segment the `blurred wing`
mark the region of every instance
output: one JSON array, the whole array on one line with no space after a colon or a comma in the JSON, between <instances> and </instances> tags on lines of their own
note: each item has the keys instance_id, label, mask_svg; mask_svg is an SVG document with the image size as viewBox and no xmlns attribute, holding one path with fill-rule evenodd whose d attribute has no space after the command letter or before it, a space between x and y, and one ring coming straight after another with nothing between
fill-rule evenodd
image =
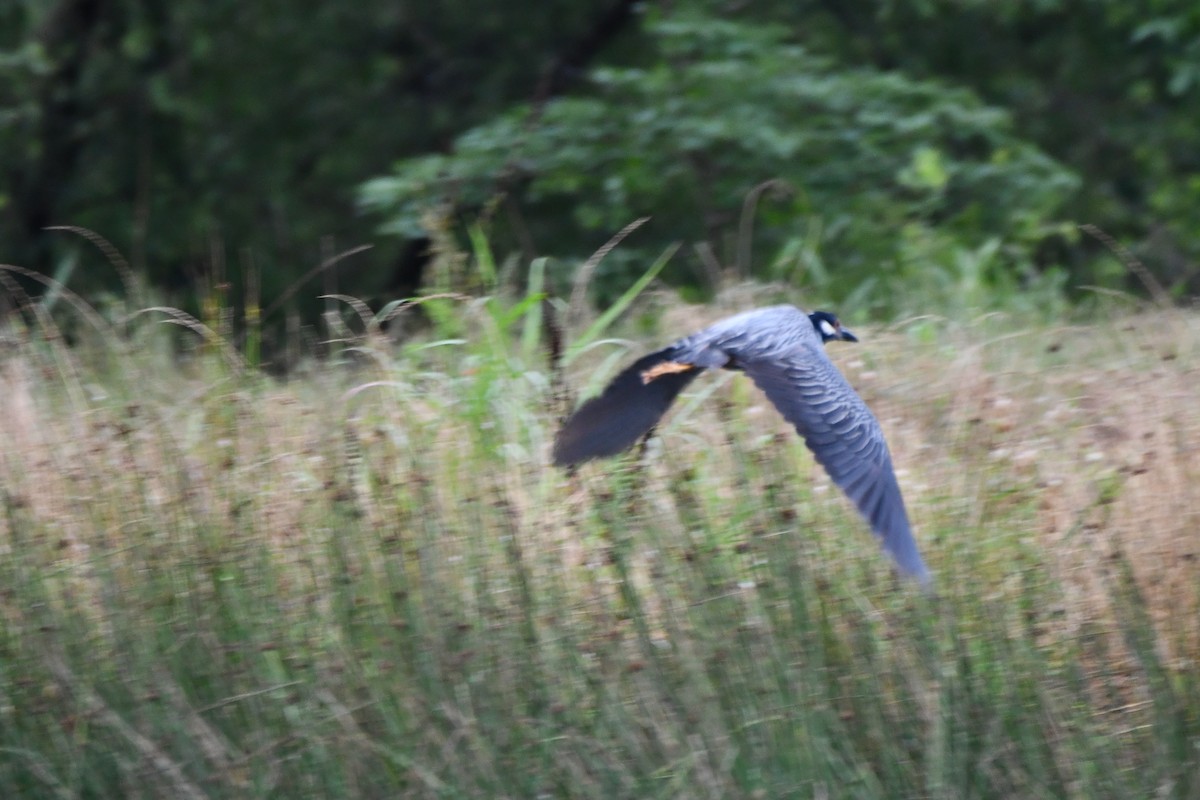
<instances>
[{"instance_id":1,"label":"blurred wing","mask_svg":"<svg viewBox=\"0 0 1200 800\"><path fill-rule=\"evenodd\" d=\"M854 503L897 564L905 571L926 584L930 578L917 549L883 433L873 415L821 349L802 346L780 358L739 362L746 373L797 431L833 480Z\"/></svg>"},{"instance_id":2,"label":"blurred wing","mask_svg":"<svg viewBox=\"0 0 1200 800\"><path fill-rule=\"evenodd\" d=\"M561 466L579 463L595 458L615 455L627 449L655 426L677 396L703 369L698 368L683 372L673 372L662 374L647 383L643 381L642 372L670 361L677 348L672 346L643 357L619 374L600 395L584 403L564 423L556 438L553 453L554 463Z\"/></svg>"}]
</instances>

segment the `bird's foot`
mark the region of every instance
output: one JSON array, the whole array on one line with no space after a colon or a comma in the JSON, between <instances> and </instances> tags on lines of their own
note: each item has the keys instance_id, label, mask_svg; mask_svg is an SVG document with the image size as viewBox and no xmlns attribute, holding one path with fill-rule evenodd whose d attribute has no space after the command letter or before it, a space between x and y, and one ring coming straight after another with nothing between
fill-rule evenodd
<instances>
[{"instance_id":1,"label":"bird's foot","mask_svg":"<svg viewBox=\"0 0 1200 800\"><path fill-rule=\"evenodd\" d=\"M672 361L667 361L655 365L648 369L641 372L641 377L643 384L648 384L652 381L664 375L686 372L696 369L695 365Z\"/></svg>"}]
</instances>

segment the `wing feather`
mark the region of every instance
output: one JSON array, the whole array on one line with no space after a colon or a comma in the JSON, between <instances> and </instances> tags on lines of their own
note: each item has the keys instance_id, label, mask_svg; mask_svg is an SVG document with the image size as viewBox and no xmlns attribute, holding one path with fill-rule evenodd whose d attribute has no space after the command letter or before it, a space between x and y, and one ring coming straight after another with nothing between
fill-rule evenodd
<instances>
[{"instance_id":1,"label":"wing feather","mask_svg":"<svg viewBox=\"0 0 1200 800\"><path fill-rule=\"evenodd\" d=\"M656 425L677 396L703 370L699 368L684 372L665 373L648 382L643 381L641 373L655 366L672 360L678 347L672 346L643 357L619 374L602 393L581 405L564 423L556 437L553 453L554 464L561 466L580 463L591 459L615 455L629 448Z\"/></svg>"},{"instance_id":2,"label":"wing feather","mask_svg":"<svg viewBox=\"0 0 1200 800\"><path fill-rule=\"evenodd\" d=\"M795 428L834 482L852 501L900 567L923 582L929 582L928 572L917 549L885 439L877 420L818 345L812 346L801 344L781 356L740 359L739 364L779 411Z\"/></svg>"}]
</instances>

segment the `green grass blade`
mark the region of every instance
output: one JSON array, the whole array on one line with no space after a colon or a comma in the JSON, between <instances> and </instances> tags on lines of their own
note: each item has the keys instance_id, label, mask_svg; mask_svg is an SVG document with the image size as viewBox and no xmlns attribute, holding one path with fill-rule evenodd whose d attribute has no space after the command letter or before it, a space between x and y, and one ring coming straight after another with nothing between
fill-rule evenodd
<instances>
[{"instance_id":1,"label":"green grass blade","mask_svg":"<svg viewBox=\"0 0 1200 800\"><path fill-rule=\"evenodd\" d=\"M657 276L681 246L678 242L668 247L640 278L636 281L578 337L569 345L563 360L564 365L569 363L594 340L603 334L618 316L623 313Z\"/></svg>"}]
</instances>

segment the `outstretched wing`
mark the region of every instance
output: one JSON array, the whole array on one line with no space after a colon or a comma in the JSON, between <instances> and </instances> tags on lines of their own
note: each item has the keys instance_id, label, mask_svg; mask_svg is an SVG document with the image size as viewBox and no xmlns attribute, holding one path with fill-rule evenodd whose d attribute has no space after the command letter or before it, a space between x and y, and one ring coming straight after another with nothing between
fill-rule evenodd
<instances>
[{"instance_id":1,"label":"outstretched wing","mask_svg":"<svg viewBox=\"0 0 1200 800\"><path fill-rule=\"evenodd\" d=\"M677 348L672 346L643 357L619 374L600 395L584 403L565 422L556 437L553 453L554 463L561 466L579 463L595 458L615 455L630 447L655 426L677 396L703 370L699 368L676 371L660 371L649 381L643 380L643 373L670 363Z\"/></svg>"},{"instance_id":2,"label":"outstretched wing","mask_svg":"<svg viewBox=\"0 0 1200 800\"><path fill-rule=\"evenodd\" d=\"M927 584L929 575L916 546L884 436L874 416L825 354L820 345L801 344L784 354L739 361L745 372L764 392L770 401L795 428L833 480L854 503L897 564L906 572Z\"/></svg>"}]
</instances>

